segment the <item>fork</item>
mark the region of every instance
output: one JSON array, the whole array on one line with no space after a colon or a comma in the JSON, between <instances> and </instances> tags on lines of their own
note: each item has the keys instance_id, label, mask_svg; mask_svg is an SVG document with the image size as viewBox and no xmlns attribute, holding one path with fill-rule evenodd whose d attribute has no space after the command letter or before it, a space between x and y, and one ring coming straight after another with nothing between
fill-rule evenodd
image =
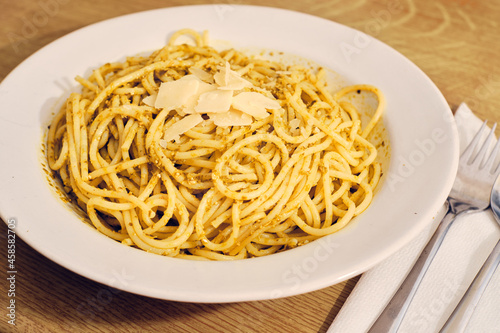
<instances>
[{"instance_id":1,"label":"fork","mask_svg":"<svg viewBox=\"0 0 500 333\"><path fill-rule=\"evenodd\" d=\"M451 191L447 200L447 212L434 233L405 279L386 307L367 333L396 332L400 325L415 293L426 272L443 241L451 225L456 218L467 213L482 211L488 208L491 189L498 173L498 167L493 168L500 146L499 139L488 157L488 150L494 136L496 125L495 123L484 142L476 153L481 138L486 125L486 120L460 157L457 175ZM495 168L495 172L490 171Z\"/></svg>"}]
</instances>

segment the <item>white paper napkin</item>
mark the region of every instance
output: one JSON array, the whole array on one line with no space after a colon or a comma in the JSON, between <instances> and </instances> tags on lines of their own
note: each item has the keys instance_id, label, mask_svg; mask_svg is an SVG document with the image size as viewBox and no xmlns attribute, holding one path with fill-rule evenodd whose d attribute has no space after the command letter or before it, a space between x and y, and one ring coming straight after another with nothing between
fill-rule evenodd
<instances>
[{"instance_id":1,"label":"white paper napkin","mask_svg":"<svg viewBox=\"0 0 500 333\"><path fill-rule=\"evenodd\" d=\"M495 221L491 210L479 213L469 214L454 222L421 284L411 304L400 328L399 333L438 332L451 314L500 237L500 228ZM411 268L434 231L444 214L444 206L437 216L434 223L409 244L377 266L363 274L329 329L328 333L362 333L368 330L382 311ZM495 273L483 295L465 332L476 333L500 332L500 267ZM460 137L460 150L463 151L482 123L464 103L454 113Z\"/></svg>"}]
</instances>

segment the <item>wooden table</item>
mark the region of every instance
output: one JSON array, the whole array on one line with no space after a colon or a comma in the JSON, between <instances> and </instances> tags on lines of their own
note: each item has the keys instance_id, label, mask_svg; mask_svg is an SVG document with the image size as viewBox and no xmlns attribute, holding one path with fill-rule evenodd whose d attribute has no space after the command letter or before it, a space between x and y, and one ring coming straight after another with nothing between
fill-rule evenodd
<instances>
[{"instance_id":1,"label":"wooden table","mask_svg":"<svg viewBox=\"0 0 500 333\"><path fill-rule=\"evenodd\" d=\"M18 270L16 281L16 327L19 332L174 332L182 331L219 332L325 332L342 306L359 277L315 292L283 299L255 302L224 304L196 304L172 302L146 298L125 292L103 293L106 287L71 272L47 259L18 239L16 245L16 263ZM423 1L409 0L298 1L280 0L222 0L224 5L247 4L272 6L291 9L323 17L361 30L389 44L418 65L436 84L446 98L453 110L465 100L479 117L500 122L500 1L456 0ZM50 42L76 29L105 19L148 9L191 4L217 3L213 1L152 0L145 2L126 0L97 1L51 0L24 0L4 1L0 15L0 79L4 77L28 56ZM0 223L1 244L0 253L2 269L0 275L1 313L0 332L14 331L5 317L9 285L6 281L7 245L7 226Z\"/></svg>"}]
</instances>

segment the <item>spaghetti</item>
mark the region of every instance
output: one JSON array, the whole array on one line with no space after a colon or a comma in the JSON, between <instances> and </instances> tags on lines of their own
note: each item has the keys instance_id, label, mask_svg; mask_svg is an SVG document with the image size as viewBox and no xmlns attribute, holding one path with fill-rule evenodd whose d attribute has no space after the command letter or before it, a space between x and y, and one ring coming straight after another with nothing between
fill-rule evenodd
<instances>
[{"instance_id":1,"label":"spaghetti","mask_svg":"<svg viewBox=\"0 0 500 333\"><path fill-rule=\"evenodd\" d=\"M128 57L125 62L109 63L95 70L88 78L76 77L82 87L81 92L71 94L49 127L47 157L49 166L72 201L84 211L95 228L112 239L153 253L181 258L221 260L239 259L266 255L296 247L340 230L368 207L381 174L381 165L376 161L377 149L367 138L384 110L384 97L376 87L365 85L348 86L333 94L327 90L324 70L312 71L297 65L289 65L246 55L233 49L219 52L207 45L207 36L185 29L174 34L165 47L145 57ZM360 114L345 97L361 90L376 94L378 105L370 121L362 129ZM191 35L195 45L179 44L178 37ZM224 104L218 100L201 107L202 101L221 95L225 97ZM181 92L160 100L175 88ZM224 113L218 109L228 101Z\"/></svg>"}]
</instances>

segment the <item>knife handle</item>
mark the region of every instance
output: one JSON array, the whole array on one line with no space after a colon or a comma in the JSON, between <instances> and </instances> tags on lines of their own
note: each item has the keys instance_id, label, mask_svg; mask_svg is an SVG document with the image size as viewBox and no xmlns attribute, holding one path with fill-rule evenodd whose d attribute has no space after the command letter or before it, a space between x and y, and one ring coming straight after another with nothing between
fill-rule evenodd
<instances>
[{"instance_id":1,"label":"knife handle","mask_svg":"<svg viewBox=\"0 0 500 333\"><path fill-rule=\"evenodd\" d=\"M425 247L411 270L386 307L367 333L393 333L397 331L416 292L426 272L442 243L444 238L448 231L450 226L457 216L450 208L447 212L431 238Z\"/></svg>"},{"instance_id":2,"label":"knife handle","mask_svg":"<svg viewBox=\"0 0 500 333\"><path fill-rule=\"evenodd\" d=\"M476 276L461 300L439 333L464 332L465 329L481 297L496 269L500 262L500 241L499 241L489 256Z\"/></svg>"}]
</instances>

